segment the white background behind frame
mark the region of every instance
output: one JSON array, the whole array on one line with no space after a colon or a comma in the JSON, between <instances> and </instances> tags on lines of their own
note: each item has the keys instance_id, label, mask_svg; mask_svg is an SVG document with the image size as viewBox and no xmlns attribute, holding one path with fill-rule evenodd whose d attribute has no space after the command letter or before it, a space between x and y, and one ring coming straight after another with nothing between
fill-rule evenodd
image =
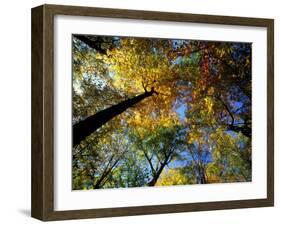
<instances>
[{"instance_id":1,"label":"white background behind frame","mask_svg":"<svg viewBox=\"0 0 281 226\"><path fill-rule=\"evenodd\" d=\"M101 208L168 204L236 200L266 198L266 86L267 72L266 68L267 58L266 50L267 44L266 28L256 27L189 23L157 21L138 20L92 17L70 16L56 15L54 24L55 28L54 69L54 101L55 105L54 118L54 179L54 204L55 210L67 210ZM231 183L200 185L170 186L142 188L116 189L106 189L82 191L71 191L71 161L72 145L71 136L72 126L71 122L72 88L72 61L71 56L72 34L114 35L119 36L165 38L224 41L233 41L252 42L252 63L253 104L252 108L253 116L252 155L253 159L252 182L244 183Z\"/></svg>"}]
</instances>

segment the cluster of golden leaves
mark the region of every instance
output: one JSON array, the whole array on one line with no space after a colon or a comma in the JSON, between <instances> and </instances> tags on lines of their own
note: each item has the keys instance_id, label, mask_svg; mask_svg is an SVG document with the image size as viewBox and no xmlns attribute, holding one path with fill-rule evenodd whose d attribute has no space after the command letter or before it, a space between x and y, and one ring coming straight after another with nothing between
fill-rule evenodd
<instances>
[{"instance_id":1,"label":"cluster of golden leaves","mask_svg":"<svg viewBox=\"0 0 281 226\"><path fill-rule=\"evenodd\" d=\"M108 69L113 76L113 84L115 88L124 92L125 92L128 98L150 91L153 87L157 93L139 103L122 115L122 116L126 118L126 123L137 128L144 128L152 130L159 125L166 126L168 127L178 123L178 115L173 111L172 106L176 98L177 92L174 88L175 78L176 73L173 69L171 63L166 57L169 50L168 48L165 49L161 47L161 41L152 44L156 47L155 49L151 47L152 43L150 40L142 39L135 39L125 38L120 41L120 48L116 48L110 51L108 50L107 55L99 55L98 58L103 60L108 65ZM154 50L156 52L150 52Z\"/></svg>"}]
</instances>

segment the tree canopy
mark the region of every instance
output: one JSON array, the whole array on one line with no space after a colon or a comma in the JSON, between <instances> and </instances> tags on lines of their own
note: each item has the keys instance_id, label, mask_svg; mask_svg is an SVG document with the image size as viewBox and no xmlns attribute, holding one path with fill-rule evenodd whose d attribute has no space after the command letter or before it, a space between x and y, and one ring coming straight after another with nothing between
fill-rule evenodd
<instances>
[{"instance_id":1,"label":"tree canopy","mask_svg":"<svg viewBox=\"0 0 281 226\"><path fill-rule=\"evenodd\" d=\"M251 48L251 43L224 42L144 38L112 37L103 36L73 35L73 189L87 189L198 184L251 181Z\"/></svg>"}]
</instances>

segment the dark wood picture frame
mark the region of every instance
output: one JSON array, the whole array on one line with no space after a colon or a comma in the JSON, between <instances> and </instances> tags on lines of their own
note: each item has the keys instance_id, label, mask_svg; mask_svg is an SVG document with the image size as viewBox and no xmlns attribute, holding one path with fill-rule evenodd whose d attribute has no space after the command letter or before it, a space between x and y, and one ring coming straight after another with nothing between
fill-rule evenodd
<instances>
[{"instance_id":1,"label":"dark wood picture frame","mask_svg":"<svg viewBox=\"0 0 281 226\"><path fill-rule=\"evenodd\" d=\"M32 188L31 213L32 217L45 221L56 220L108 217L136 215L172 213L178 212L212 210L242 208L274 206L274 19L249 18L222 16L201 15L177 13L157 12L116 9L83 7L52 5L43 5L32 9ZM263 199L255 199L232 201L226 201L195 203L161 205L96 209L61 211L54 211L54 181L53 140L54 106L53 102L54 94L53 50L54 46L54 15L90 16L101 17L165 21L188 22L213 24L267 27L267 198Z\"/></svg>"}]
</instances>

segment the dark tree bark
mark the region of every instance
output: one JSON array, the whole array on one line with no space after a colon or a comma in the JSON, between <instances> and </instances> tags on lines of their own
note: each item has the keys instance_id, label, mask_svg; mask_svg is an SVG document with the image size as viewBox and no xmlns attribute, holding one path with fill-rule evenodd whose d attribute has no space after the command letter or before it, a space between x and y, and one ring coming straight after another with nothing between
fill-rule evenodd
<instances>
[{"instance_id":1,"label":"dark tree bark","mask_svg":"<svg viewBox=\"0 0 281 226\"><path fill-rule=\"evenodd\" d=\"M226 103L219 97L218 96L214 96L215 98L221 102L231 119L231 124L227 125L227 129L230 130L231 130L237 133L241 132L243 135L249 138L251 138L252 134L252 131L251 124L248 124L248 121L249 119L244 120L244 124L242 125L235 125L235 120L233 115L230 109Z\"/></svg>"},{"instance_id":2,"label":"dark tree bark","mask_svg":"<svg viewBox=\"0 0 281 226\"><path fill-rule=\"evenodd\" d=\"M205 171L203 167L199 165L198 168L198 176L197 183L200 184L206 184L207 182L205 174Z\"/></svg>"},{"instance_id":3,"label":"dark tree bark","mask_svg":"<svg viewBox=\"0 0 281 226\"><path fill-rule=\"evenodd\" d=\"M103 182L112 171L116 165L117 165L120 160L120 158L119 158L116 160L115 161L112 165L111 167L110 165L111 163L114 157L115 156L112 156L102 175L101 176L97 181L94 186L94 189L97 189L102 188L103 184Z\"/></svg>"},{"instance_id":4,"label":"dark tree bark","mask_svg":"<svg viewBox=\"0 0 281 226\"><path fill-rule=\"evenodd\" d=\"M161 173L162 173L163 170L166 165L166 163L162 163L164 164L161 164L160 168L155 173L152 179L148 182L148 186L154 186L159 178Z\"/></svg>"},{"instance_id":5,"label":"dark tree bark","mask_svg":"<svg viewBox=\"0 0 281 226\"><path fill-rule=\"evenodd\" d=\"M78 39L93 49L100 53L105 55L106 54L106 50L102 48L102 44L103 42L102 38L98 37L94 41L88 37L84 35L74 35L74 37Z\"/></svg>"},{"instance_id":6,"label":"dark tree bark","mask_svg":"<svg viewBox=\"0 0 281 226\"><path fill-rule=\"evenodd\" d=\"M151 160L149 160L150 162L151 168L153 172L153 178L148 182L148 186L155 186L155 185L159 178L166 165L171 161L171 157L173 153L174 150L173 147L171 147L168 152L168 154L165 154L165 158L163 162L160 162L160 166L159 169L155 170L154 169L152 166Z\"/></svg>"},{"instance_id":7,"label":"dark tree bark","mask_svg":"<svg viewBox=\"0 0 281 226\"><path fill-rule=\"evenodd\" d=\"M228 129L238 133L240 132L245 136L249 138L251 138L252 134L252 130L247 124L243 124L242 126L229 125L228 128Z\"/></svg>"},{"instance_id":8,"label":"dark tree bark","mask_svg":"<svg viewBox=\"0 0 281 226\"><path fill-rule=\"evenodd\" d=\"M88 117L85 119L73 125L73 147L77 145L88 136L94 132L113 118L122 113L129 108L133 106L138 103L144 99L158 93L152 88L151 91L147 91L135 97L126 100L121 102L121 103L114 105L104 110L100 111L93 115Z\"/></svg>"}]
</instances>

